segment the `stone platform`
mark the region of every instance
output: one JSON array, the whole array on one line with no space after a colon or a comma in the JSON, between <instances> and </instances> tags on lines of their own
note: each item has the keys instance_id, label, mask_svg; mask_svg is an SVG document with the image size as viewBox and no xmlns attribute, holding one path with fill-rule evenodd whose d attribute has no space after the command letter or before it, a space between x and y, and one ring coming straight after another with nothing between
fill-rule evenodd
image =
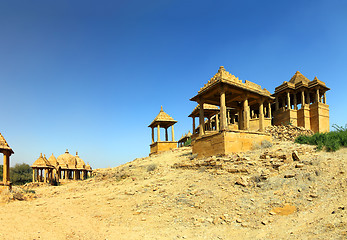
<instances>
[{"instance_id":1,"label":"stone platform","mask_svg":"<svg viewBox=\"0 0 347 240\"><path fill-rule=\"evenodd\" d=\"M193 154L198 154L198 158L207 157L215 155L224 155L233 153L238 152L242 152L254 149L256 147L261 146L262 141L266 140L270 142L272 138L270 134L258 132L238 130L228 130L206 135L204 135L196 138L192 145L192 150Z\"/></svg>"},{"instance_id":2,"label":"stone platform","mask_svg":"<svg viewBox=\"0 0 347 240\"><path fill-rule=\"evenodd\" d=\"M177 148L177 141L163 141L161 142L155 142L150 145L150 155L153 154L161 152L166 151Z\"/></svg>"}]
</instances>

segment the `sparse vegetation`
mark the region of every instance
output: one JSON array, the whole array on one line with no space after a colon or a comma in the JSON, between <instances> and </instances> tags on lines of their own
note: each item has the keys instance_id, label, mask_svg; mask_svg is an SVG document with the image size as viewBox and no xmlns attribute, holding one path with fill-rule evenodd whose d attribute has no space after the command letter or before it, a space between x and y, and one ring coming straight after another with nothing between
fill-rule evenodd
<instances>
[{"instance_id":1,"label":"sparse vegetation","mask_svg":"<svg viewBox=\"0 0 347 240\"><path fill-rule=\"evenodd\" d=\"M293 122L291 121L285 121L287 122L282 122L281 125L284 126L293 126Z\"/></svg>"},{"instance_id":2,"label":"sparse vegetation","mask_svg":"<svg viewBox=\"0 0 347 240\"><path fill-rule=\"evenodd\" d=\"M261 143L261 148L268 148L272 147L272 143L266 140L263 140Z\"/></svg>"},{"instance_id":3,"label":"sparse vegetation","mask_svg":"<svg viewBox=\"0 0 347 240\"><path fill-rule=\"evenodd\" d=\"M184 146L191 146L191 137L189 137L189 138L184 144Z\"/></svg>"},{"instance_id":4,"label":"sparse vegetation","mask_svg":"<svg viewBox=\"0 0 347 240\"><path fill-rule=\"evenodd\" d=\"M258 143L253 142L252 146L252 150L256 150L261 148L261 145Z\"/></svg>"},{"instance_id":5,"label":"sparse vegetation","mask_svg":"<svg viewBox=\"0 0 347 240\"><path fill-rule=\"evenodd\" d=\"M35 194L36 193L35 190L29 189L23 189L23 190L26 194L29 193Z\"/></svg>"},{"instance_id":6,"label":"sparse vegetation","mask_svg":"<svg viewBox=\"0 0 347 240\"><path fill-rule=\"evenodd\" d=\"M29 164L23 163L21 164L16 164L14 167L10 168L10 178L13 185L22 185L28 182L31 182L32 180L32 169Z\"/></svg>"},{"instance_id":7,"label":"sparse vegetation","mask_svg":"<svg viewBox=\"0 0 347 240\"><path fill-rule=\"evenodd\" d=\"M157 165L155 164L150 164L149 166L148 164L147 171L147 172L154 171L157 167Z\"/></svg>"},{"instance_id":8,"label":"sparse vegetation","mask_svg":"<svg viewBox=\"0 0 347 240\"><path fill-rule=\"evenodd\" d=\"M342 147L346 147L347 145L347 124L345 127L334 124L333 127L336 130L326 133L316 133L311 136L308 136L302 135L296 138L295 142L297 143L304 144L315 145L317 146L317 150L321 150L325 147L326 151L336 151L340 149Z\"/></svg>"},{"instance_id":9,"label":"sparse vegetation","mask_svg":"<svg viewBox=\"0 0 347 240\"><path fill-rule=\"evenodd\" d=\"M10 168L10 179L14 186L15 185L22 185L24 184L32 181L32 169L29 164L23 163L21 164L16 164L15 166ZM3 165L0 165L0 179L2 179L3 175Z\"/></svg>"}]
</instances>

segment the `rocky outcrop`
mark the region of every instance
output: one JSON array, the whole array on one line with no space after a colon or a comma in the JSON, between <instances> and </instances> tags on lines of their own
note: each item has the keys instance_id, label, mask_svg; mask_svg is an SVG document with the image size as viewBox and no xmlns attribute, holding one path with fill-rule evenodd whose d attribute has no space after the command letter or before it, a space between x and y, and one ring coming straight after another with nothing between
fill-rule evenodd
<instances>
[{"instance_id":1,"label":"rocky outcrop","mask_svg":"<svg viewBox=\"0 0 347 240\"><path fill-rule=\"evenodd\" d=\"M306 129L302 127L298 127L290 125L283 126L281 125L279 126L270 126L265 129L266 134L267 133L269 133L274 137L272 138L277 139L283 141L294 141L298 136L303 135L312 135L314 131Z\"/></svg>"}]
</instances>

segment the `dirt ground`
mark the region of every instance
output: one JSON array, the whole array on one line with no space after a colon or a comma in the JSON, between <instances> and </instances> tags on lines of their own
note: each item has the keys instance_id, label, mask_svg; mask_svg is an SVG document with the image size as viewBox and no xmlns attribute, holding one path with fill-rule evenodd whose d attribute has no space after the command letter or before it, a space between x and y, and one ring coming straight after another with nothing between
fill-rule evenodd
<instances>
[{"instance_id":1,"label":"dirt ground","mask_svg":"<svg viewBox=\"0 0 347 240\"><path fill-rule=\"evenodd\" d=\"M14 193L1 192L0 239L193 239L347 239L346 203L347 199L347 179L346 175L347 149L342 149L334 153L316 152L313 146L300 145L289 142L276 142L272 147L260 149L240 154L202 159L196 159L190 148L186 147L145 158L141 158L115 168L97 169L95 177L84 181L66 183L60 186L54 186L29 184L23 188L14 187Z\"/></svg>"}]
</instances>

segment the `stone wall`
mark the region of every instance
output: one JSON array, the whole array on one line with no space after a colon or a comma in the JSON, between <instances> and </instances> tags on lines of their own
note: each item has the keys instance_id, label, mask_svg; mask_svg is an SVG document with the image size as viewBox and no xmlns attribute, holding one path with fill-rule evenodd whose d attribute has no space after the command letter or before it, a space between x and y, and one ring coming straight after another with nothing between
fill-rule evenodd
<instances>
[{"instance_id":1,"label":"stone wall","mask_svg":"<svg viewBox=\"0 0 347 240\"><path fill-rule=\"evenodd\" d=\"M292 109L289 109L285 110L279 110L274 113L274 125L285 125L292 124L293 126L297 126L298 124L298 115L297 110Z\"/></svg>"},{"instance_id":2,"label":"stone wall","mask_svg":"<svg viewBox=\"0 0 347 240\"><path fill-rule=\"evenodd\" d=\"M329 130L329 106L323 103L318 102L311 105L310 106L310 123L312 131L317 132L328 132Z\"/></svg>"},{"instance_id":3,"label":"stone wall","mask_svg":"<svg viewBox=\"0 0 347 240\"><path fill-rule=\"evenodd\" d=\"M326 104L318 102L319 103L314 103L310 105L307 105L302 108L298 110L290 109L284 110L279 110L274 113L274 125L287 125L289 124L293 126L303 127L311 130L314 132L329 132L329 106Z\"/></svg>"},{"instance_id":4,"label":"stone wall","mask_svg":"<svg viewBox=\"0 0 347 240\"><path fill-rule=\"evenodd\" d=\"M254 148L261 146L261 142L265 140L271 142L271 135L263 133L247 131L225 131L217 133L211 135L207 135L199 137L193 142L192 147L193 154L198 154L198 157L206 157L216 155L223 155L251 150Z\"/></svg>"},{"instance_id":5,"label":"stone wall","mask_svg":"<svg viewBox=\"0 0 347 240\"><path fill-rule=\"evenodd\" d=\"M305 106L305 107L298 110L297 113L298 113L297 117L298 121L298 125L297 126L306 128L307 129L311 129L310 120L310 110L308 106Z\"/></svg>"},{"instance_id":6,"label":"stone wall","mask_svg":"<svg viewBox=\"0 0 347 240\"><path fill-rule=\"evenodd\" d=\"M175 141L164 141L162 142L154 142L154 143L150 145L150 154L152 154L160 152L166 151L177 148L177 142Z\"/></svg>"}]
</instances>

